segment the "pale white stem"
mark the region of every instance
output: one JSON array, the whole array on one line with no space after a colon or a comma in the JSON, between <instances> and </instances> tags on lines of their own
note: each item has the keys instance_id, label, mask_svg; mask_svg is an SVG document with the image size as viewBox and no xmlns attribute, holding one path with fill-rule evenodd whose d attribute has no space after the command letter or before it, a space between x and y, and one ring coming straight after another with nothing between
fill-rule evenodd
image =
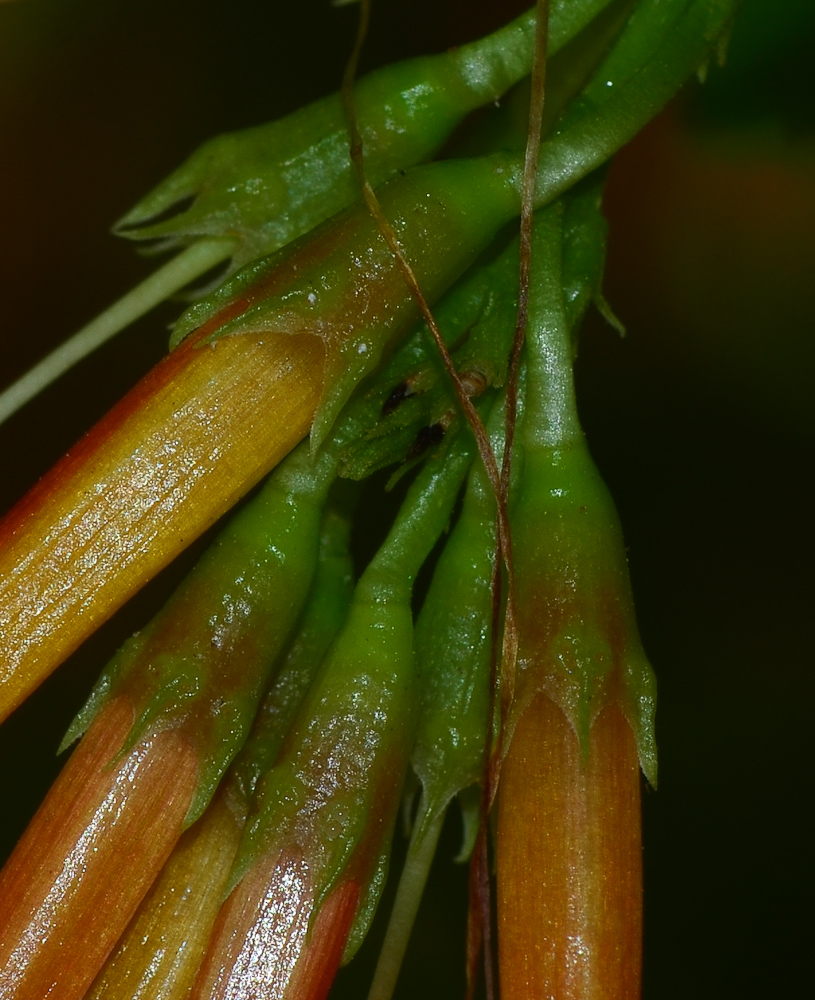
<instances>
[{"instance_id":1,"label":"pale white stem","mask_svg":"<svg viewBox=\"0 0 815 1000\"><path fill-rule=\"evenodd\" d=\"M13 414L78 362L157 305L214 266L231 255L235 247L235 241L223 239L205 239L197 242L178 255L126 294L38 363L0 394L0 424Z\"/></svg>"},{"instance_id":2,"label":"pale white stem","mask_svg":"<svg viewBox=\"0 0 815 1000\"><path fill-rule=\"evenodd\" d=\"M413 831L390 919L370 990L367 1000L390 1000L393 993L431 867L446 811L442 810L426 826L417 818Z\"/></svg>"}]
</instances>

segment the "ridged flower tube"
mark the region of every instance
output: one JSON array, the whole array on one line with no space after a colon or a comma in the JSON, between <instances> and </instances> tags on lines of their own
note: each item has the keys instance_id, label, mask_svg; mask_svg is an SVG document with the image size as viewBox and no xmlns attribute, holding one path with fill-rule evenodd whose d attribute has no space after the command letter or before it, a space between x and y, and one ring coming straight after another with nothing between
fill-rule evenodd
<instances>
[{"instance_id":1,"label":"ridged flower tube","mask_svg":"<svg viewBox=\"0 0 815 1000\"><path fill-rule=\"evenodd\" d=\"M357 586L347 622L332 647L272 770L259 780L255 802L233 876L234 887L221 912L192 996L196 999L325 997L343 952L349 958L366 932L384 880L388 840L397 808L415 722L416 694L410 599L413 579L447 520L472 456L473 445L459 440L442 459L431 459L414 483L393 528Z\"/></svg>"},{"instance_id":2,"label":"ridged flower tube","mask_svg":"<svg viewBox=\"0 0 815 1000\"><path fill-rule=\"evenodd\" d=\"M278 470L255 499L230 524L153 621L122 648L69 732L67 743L90 728L0 875L0 980L8 995L21 998L58 987L60 997L81 997L183 831L203 811L226 767L244 742L272 666L297 620L314 572L322 505L334 474L335 458L326 452L313 461L305 446ZM61 971L68 963L73 970L69 978Z\"/></svg>"},{"instance_id":3,"label":"ridged flower tube","mask_svg":"<svg viewBox=\"0 0 815 1000\"><path fill-rule=\"evenodd\" d=\"M277 669L275 679L257 715L250 737L233 763L201 819L185 832L86 996L86 1000L131 996L140 1000L181 1000L187 996L197 972L225 891L247 817L249 800L259 774L265 771L277 755L293 717L329 645L345 619L352 592L352 569L348 546L350 527L348 516L333 504L324 513L317 569L309 597L292 640Z\"/></svg>"},{"instance_id":4,"label":"ridged flower tube","mask_svg":"<svg viewBox=\"0 0 815 1000\"><path fill-rule=\"evenodd\" d=\"M642 905L638 759L652 783L657 776L653 735L654 681L636 630L624 547L613 504L587 452L574 402L570 331L562 292L563 206L556 205L538 218L533 249L535 276L527 338L526 398L518 451L519 485L511 510L514 549L518 634L518 662L514 696L504 737L506 754L500 779L497 836L499 957L502 996L510 1000L542 995L568 1000L636 997L639 992Z\"/></svg>"},{"instance_id":5,"label":"ridged flower tube","mask_svg":"<svg viewBox=\"0 0 815 1000\"><path fill-rule=\"evenodd\" d=\"M35 997L81 998L107 953L179 837L199 778L199 756L184 734L174 730L147 731L123 759L117 757L136 720L133 705L124 697L110 702L73 755L7 863L0 879L0 995L6 1000L30 1000Z\"/></svg>"}]
</instances>

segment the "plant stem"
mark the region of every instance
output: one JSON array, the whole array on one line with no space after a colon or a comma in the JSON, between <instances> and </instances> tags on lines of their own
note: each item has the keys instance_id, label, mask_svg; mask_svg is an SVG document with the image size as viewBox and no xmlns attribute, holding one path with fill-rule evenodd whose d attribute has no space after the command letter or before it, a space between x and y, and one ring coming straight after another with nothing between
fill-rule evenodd
<instances>
[{"instance_id":1,"label":"plant stem","mask_svg":"<svg viewBox=\"0 0 815 1000\"><path fill-rule=\"evenodd\" d=\"M35 365L0 394L0 425L71 368L128 326L212 267L230 257L235 242L227 239L205 239L197 242L179 254L123 296Z\"/></svg>"}]
</instances>

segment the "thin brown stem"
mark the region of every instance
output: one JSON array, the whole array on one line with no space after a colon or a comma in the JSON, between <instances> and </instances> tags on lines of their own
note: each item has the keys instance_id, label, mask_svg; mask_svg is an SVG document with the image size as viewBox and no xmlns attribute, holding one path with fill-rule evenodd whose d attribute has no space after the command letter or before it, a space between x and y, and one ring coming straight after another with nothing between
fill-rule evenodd
<instances>
[{"instance_id":1,"label":"thin brown stem","mask_svg":"<svg viewBox=\"0 0 815 1000\"><path fill-rule=\"evenodd\" d=\"M528 309L532 262L532 241L535 187L539 160L544 103L549 4L547 0L537 0L538 11L535 54L532 73L530 107L524 168L519 240L519 302L506 389L505 439L502 460L500 490L502 507L507 511L514 441L517 419L519 373L528 320ZM518 641L516 619L514 574L508 570L506 607L500 677L500 714L497 739L490 766L491 804L497 789L500 762L503 756L502 736L504 723L514 696ZM510 552L508 567L513 565Z\"/></svg>"}]
</instances>

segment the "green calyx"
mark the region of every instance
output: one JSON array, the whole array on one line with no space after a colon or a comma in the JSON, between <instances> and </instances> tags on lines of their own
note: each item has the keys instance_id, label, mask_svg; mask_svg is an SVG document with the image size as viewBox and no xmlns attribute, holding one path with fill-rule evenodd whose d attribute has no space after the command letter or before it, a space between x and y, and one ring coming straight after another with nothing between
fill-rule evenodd
<instances>
[{"instance_id":1,"label":"green calyx","mask_svg":"<svg viewBox=\"0 0 815 1000\"><path fill-rule=\"evenodd\" d=\"M603 708L613 702L620 705L634 732L643 771L652 785L656 785L657 765L654 725L656 687L653 672L643 651L636 624L624 545L615 507L581 439L556 447L527 450L523 458L519 496L512 509L519 640L515 695L508 722L509 733L536 693L545 692L568 716L586 753L591 725Z\"/></svg>"},{"instance_id":2,"label":"green calyx","mask_svg":"<svg viewBox=\"0 0 815 1000\"><path fill-rule=\"evenodd\" d=\"M284 743L278 762L257 784L253 814L245 832L232 875L230 889L237 884L259 856L292 844L307 852L322 901L343 874L360 877L364 893L392 824L413 727L414 705L412 626L409 608L355 600L344 627L328 655ZM348 869L356 850L360 851L355 867Z\"/></svg>"},{"instance_id":3,"label":"green calyx","mask_svg":"<svg viewBox=\"0 0 815 1000\"><path fill-rule=\"evenodd\" d=\"M511 500L510 518L513 540L519 651L513 704L507 722L510 735L519 716L539 690L548 694L568 716L586 753L591 724L606 704L619 703L633 729L644 773L653 784L656 779L656 752L654 739L655 681L638 636L622 535L613 502L588 453L577 414L572 369L573 333L567 300L566 262L576 258L565 219L577 217L590 230L592 214L599 213L595 192L590 187L563 205L556 205L537 215L533 247L535 279L531 293L526 348L526 397L516 459L519 466L517 486Z\"/></svg>"},{"instance_id":4,"label":"green calyx","mask_svg":"<svg viewBox=\"0 0 815 1000\"><path fill-rule=\"evenodd\" d=\"M123 648L105 672L86 705L72 725L63 746L80 736L105 701L121 693L133 699L138 719L122 752L128 750L151 728L181 727L200 752L201 768L196 793L186 821L193 822L207 804L224 771L246 738L273 664L286 643L305 601L316 563L321 511L334 471L310 460L307 449L302 449L272 476L256 499L229 524L153 621Z\"/></svg>"},{"instance_id":5,"label":"green calyx","mask_svg":"<svg viewBox=\"0 0 815 1000\"><path fill-rule=\"evenodd\" d=\"M353 591L353 568L349 549L351 524L346 502L338 502L334 493L323 513L316 570L308 597L289 645L276 664L274 679L259 708L249 737L230 769L247 800L254 790L260 776L271 768L303 700L331 643L346 619Z\"/></svg>"}]
</instances>

